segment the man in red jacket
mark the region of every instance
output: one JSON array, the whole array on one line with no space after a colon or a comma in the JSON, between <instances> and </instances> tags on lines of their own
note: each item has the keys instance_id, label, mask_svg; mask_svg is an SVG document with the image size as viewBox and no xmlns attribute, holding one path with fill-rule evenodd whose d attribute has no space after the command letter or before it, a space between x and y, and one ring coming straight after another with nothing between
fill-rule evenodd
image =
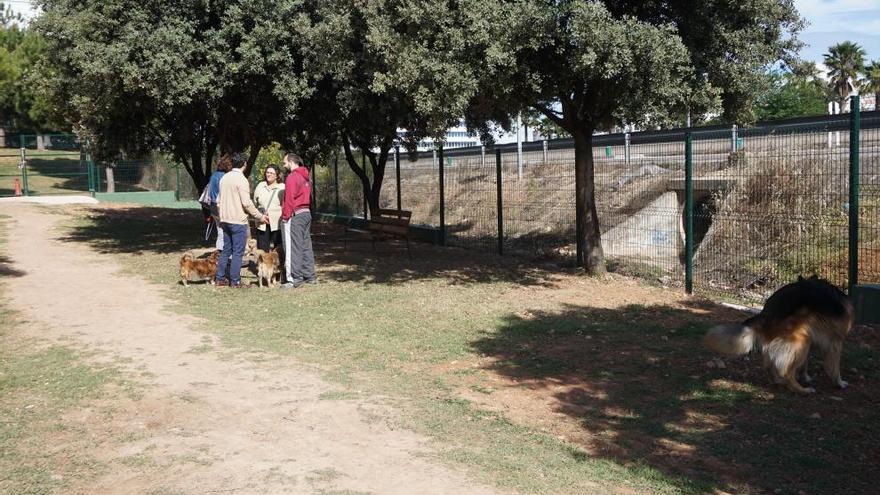
<instances>
[{"instance_id":1,"label":"man in red jacket","mask_svg":"<svg viewBox=\"0 0 880 495\"><path fill-rule=\"evenodd\" d=\"M285 288L296 288L301 287L303 283L312 284L316 283L315 264L310 233L311 219L310 209L311 184L309 178L309 169L298 155L291 153L287 153L284 158L284 169L288 172L285 182L285 192L282 207L282 219L283 237L285 253L285 268L286 282L280 287Z\"/></svg>"}]
</instances>

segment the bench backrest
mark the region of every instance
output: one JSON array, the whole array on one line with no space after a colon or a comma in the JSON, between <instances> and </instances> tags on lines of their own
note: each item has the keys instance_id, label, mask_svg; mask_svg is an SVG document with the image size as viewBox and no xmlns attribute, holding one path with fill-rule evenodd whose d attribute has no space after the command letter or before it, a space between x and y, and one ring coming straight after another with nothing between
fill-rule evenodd
<instances>
[{"instance_id":1,"label":"bench backrest","mask_svg":"<svg viewBox=\"0 0 880 495\"><path fill-rule=\"evenodd\" d=\"M407 234L412 212L405 210L399 210L379 209L372 217L368 224L368 230L403 236Z\"/></svg>"}]
</instances>

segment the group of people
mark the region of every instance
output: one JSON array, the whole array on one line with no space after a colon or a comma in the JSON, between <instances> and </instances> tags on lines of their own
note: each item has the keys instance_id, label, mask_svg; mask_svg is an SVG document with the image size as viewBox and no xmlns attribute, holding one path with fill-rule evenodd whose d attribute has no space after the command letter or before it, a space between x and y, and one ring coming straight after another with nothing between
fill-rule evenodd
<instances>
[{"instance_id":1,"label":"group of people","mask_svg":"<svg viewBox=\"0 0 880 495\"><path fill-rule=\"evenodd\" d=\"M252 200L248 179L243 173L247 166L247 158L242 152L221 157L209 182L205 201L209 206L214 221L218 227L216 246L220 253L215 282L216 286L242 287L240 275L246 244L250 234L249 215L257 221L257 248L267 252L271 249L281 249L283 253L282 288L297 288L303 285L316 283L315 264L311 240L311 185L308 167L300 157L293 153L285 154L281 168L272 164L265 169L263 180L256 186ZM282 168L286 176L282 184L281 179Z\"/></svg>"}]
</instances>

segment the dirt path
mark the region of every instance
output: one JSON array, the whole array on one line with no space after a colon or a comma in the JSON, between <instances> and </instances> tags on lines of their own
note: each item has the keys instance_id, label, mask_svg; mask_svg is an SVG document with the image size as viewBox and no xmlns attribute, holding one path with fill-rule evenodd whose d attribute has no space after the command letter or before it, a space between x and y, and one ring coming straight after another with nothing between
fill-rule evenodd
<instances>
[{"instance_id":1,"label":"dirt path","mask_svg":"<svg viewBox=\"0 0 880 495\"><path fill-rule=\"evenodd\" d=\"M111 467L98 478L73 487L80 493L353 493L397 494L426 493L496 493L491 489L474 485L462 474L431 462L425 439L413 433L396 429L386 420L394 414L376 400L329 400L335 389L309 368L270 356L226 356L215 351L197 352L193 349L216 343L214 337L191 329L193 321L162 309L166 302L158 287L120 273L120 267L112 260L80 245L62 242L52 225L60 218L25 205L11 205L3 210L14 217L8 241L9 256L25 275L9 279L11 303L29 323L27 332L81 348L100 351L99 358L123 362L127 373L148 384L141 400L114 400L108 422L107 408L96 405L66 418L92 439L92 454Z\"/></svg>"}]
</instances>

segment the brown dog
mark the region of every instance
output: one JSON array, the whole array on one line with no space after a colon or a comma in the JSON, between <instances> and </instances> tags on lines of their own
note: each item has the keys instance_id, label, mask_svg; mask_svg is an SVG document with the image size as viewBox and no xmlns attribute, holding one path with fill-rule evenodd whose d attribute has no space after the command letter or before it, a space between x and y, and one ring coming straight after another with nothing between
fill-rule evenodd
<instances>
[{"instance_id":1,"label":"brown dog","mask_svg":"<svg viewBox=\"0 0 880 495\"><path fill-rule=\"evenodd\" d=\"M188 286L188 281L203 280L207 280L209 284L213 284L217 269L217 261L219 257L219 252L214 250L209 257L202 259L195 258L192 252L185 253L180 259L180 280L184 286Z\"/></svg>"},{"instance_id":2,"label":"brown dog","mask_svg":"<svg viewBox=\"0 0 880 495\"><path fill-rule=\"evenodd\" d=\"M828 282L814 277L807 279L799 277L798 281L780 288L767 301L761 313L739 324L720 325L710 329L705 338L706 345L717 352L727 355L736 356L748 353L758 343L761 347L764 368L769 372L774 383L785 385L789 390L802 394L815 393L815 388L801 386L797 380L799 370L805 382L812 381L807 372L807 360L811 344L815 344L824 355L824 370L833 383L840 388L844 388L849 384L841 379L840 362L843 343L853 324L853 307L842 291Z\"/></svg>"},{"instance_id":3,"label":"brown dog","mask_svg":"<svg viewBox=\"0 0 880 495\"><path fill-rule=\"evenodd\" d=\"M266 252L256 247L257 244L255 239L250 239L247 243L247 250L246 254L253 257L253 260L256 266L256 272L258 280L258 285L262 288L264 278L269 287L275 286L276 275L280 281L280 256L277 249Z\"/></svg>"}]
</instances>

